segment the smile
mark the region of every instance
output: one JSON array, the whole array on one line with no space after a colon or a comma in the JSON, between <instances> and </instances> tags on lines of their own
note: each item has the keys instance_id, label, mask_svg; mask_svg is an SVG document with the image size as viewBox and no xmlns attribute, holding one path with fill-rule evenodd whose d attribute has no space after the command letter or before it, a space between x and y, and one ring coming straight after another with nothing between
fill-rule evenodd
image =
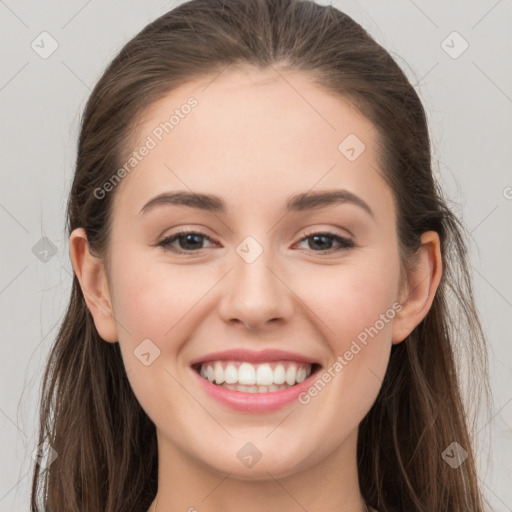
<instances>
[{"instance_id":1,"label":"smile","mask_svg":"<svg viewBox=\"0 0 512 512\"><path fill-rule=\"evenodd\" d=\"M274 361L255 364L244 361L222 361L205 362L195 366L195 370L205 379L211 383L235 391L250 393L260 393L275 392L290 388L302 382L311 375L316 364L291 361Z\"/></svg>"},{"instance_id":2,"label":"smile","mask_svg":"<svg viewBox=\"0 0 512 512\"><path fill-rule=\"evenodd\" d=\"M322 366L317 360L307 355L279 349L269 348L257 351L241 348L234 348L202 355L188 362L189 368L202 393L224 407L244 413L265 413L278 410L296 403L299 395L311 386Z\"/></svg>"}]
</instances>

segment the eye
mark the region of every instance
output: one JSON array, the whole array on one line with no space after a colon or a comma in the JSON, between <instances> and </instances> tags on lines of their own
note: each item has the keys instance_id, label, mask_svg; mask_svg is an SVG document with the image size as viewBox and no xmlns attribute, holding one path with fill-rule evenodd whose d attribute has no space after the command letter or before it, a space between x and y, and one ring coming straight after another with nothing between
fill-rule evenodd
<instances>
[{"instance_id":1,"label":"eye","mask_svg":"<svg viewBox=\"0 0 512 512\"><path fill-rule=\"evenodd\" d=\"M306 241L310 241L310 246L321 249L312 251L320 254L344 251L354 247L354 242L337 234L329 232L314 232L309 234L300 240L300 242ZM333 249L332 247L333 241L337 242L339 247Z\"/></svg>"},{"instance_id":2,"label":"eye","mask_svg":"<svg viewBox=\"0 0 512 512\"><path fill-rule=\"evenodd\" d=\"M172 252L180 254L191 254L196 253L204 249L203 245L204 239L213 243L212 239L205 234L198 231L184 230L167 237L158 242L157 246L161 246ZM337 234L329 232L313 232L308 234L299 241L299 243L310 241L310 250L315 253L319 254L323 254L343 251L354 247L354 242ZM338 248L332 248L333 242L338 243ZM178 242L178 248L174 244Z\"/></svg>"},{"instance_id":3,"label":"eye","mask_svg":"<svg viewBox=\"0 0 512 512\"><path fill-rule=\"evenodd\" d=\"M165 238L156 245L164 247L167 250L177 253L184 254L188 254L196 252L202 249L202 239L212 241L208 236L200 232L194 231L182 231ZM179 248L172 245L176 242L178 242Z\"/></svg>"}]
</instances>

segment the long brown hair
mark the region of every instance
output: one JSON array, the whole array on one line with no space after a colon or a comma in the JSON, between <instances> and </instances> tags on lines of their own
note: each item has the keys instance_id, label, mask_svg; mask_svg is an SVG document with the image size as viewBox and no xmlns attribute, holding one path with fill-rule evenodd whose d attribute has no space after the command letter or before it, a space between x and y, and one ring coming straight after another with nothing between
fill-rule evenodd
<instances>
[{"instance_id":1,"label":"long brown hair","mask_svg":"<svg viewBox=\"0 0 512 512\"><path fill-rule=\"evenodd\" d=\"M357 22L335 8L297 0L193 0L180 5L149 24L122 48L93 89L82 117L75 172L67 207L67 227L69 234L77 227L84 227L91 252L104 257L108 247L112 200L115 190L100 199L95 192L119 169L134 137L136 121L146 108L180 85L200 76L214 76L230 65L247 64L260 68L289 69L306 72L323 88L350 102L377 127L380 166L394 196L402 262L407 263L417 250L421 233L432 230L440 234L444 273L430 311L404 342L393 346L388 368L377 400L359 427L358 468L362 496L379 511L429 512L484 511L484 502L477 478L469 419L462 398L457 365L460 356L466 355L472 379L480 375L481 388L488 393L486 347L473 300L464 228L448 207L432 171L429 133L424 109L418 95L396 62ZM31 511L84 512L146 512L157 491L157 447L155 427L140 406L127 379L118 343L108 343L100 338L87 307L78 280L74 274L68 309L48 358L41 396L39 444L49 445L59 455L44 471L35 463L32 485ZM455 441L469 454L459 468L452 468L441 455Z\"/></svg>"}]
</instances>

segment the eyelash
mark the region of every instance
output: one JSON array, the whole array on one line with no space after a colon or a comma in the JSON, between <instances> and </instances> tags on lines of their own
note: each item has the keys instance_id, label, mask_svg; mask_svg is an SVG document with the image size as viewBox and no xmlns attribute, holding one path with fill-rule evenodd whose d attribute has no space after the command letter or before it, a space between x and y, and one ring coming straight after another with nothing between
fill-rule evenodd
<instances>
[{"instance_id":1,"label":"eyelash","mask_svg":"<svg viewBox=\"0 0 512 512\"><path fill-rule=\"evenodd\" d=\"M189 235L198 235L212 242L211 238L201 232L190 230L184 230L165 238L156 244L167 250L179 254L192 254L197 253L203 249L197 249L186 251L170 247L172 243L182 237ZM323 251L311 251L314 253L319 254L325 254L349 250L355 246L354 242L348 239L327 231L322 231L318 232L308 232L299 242L318 236L329 237L339 242L343 246L338 249L330 249Z\"/></svg>"}]
</instances>

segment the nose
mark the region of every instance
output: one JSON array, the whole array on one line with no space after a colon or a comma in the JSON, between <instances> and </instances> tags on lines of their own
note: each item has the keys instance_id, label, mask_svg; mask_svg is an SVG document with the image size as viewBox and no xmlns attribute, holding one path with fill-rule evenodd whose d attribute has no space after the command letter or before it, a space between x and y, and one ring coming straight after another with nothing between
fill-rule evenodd
<instances>
[{"instance_id":1,"label":"nose","mask_svg":"<svg viewBox=\"0 0 512 512\"><path fill-rule=\"evenodd\" d=\"M272 258L271 251L264 250L254 261L244 259L235 253L233 260L233 270L225 277L220 308L220 314L223 320L231 324L240 324L251 330L261 330L276 324L283 324L291 318L294 308L294 295L279 264Z\"/></svg>"}]
</instances>

